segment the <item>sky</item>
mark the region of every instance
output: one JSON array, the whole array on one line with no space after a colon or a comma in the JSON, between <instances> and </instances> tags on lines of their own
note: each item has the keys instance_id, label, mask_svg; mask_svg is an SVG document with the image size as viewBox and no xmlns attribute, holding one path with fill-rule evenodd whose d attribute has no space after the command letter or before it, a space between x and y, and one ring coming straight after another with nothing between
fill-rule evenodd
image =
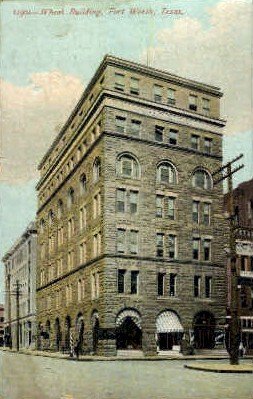
<instances>
[{"instance_id":1,"label":"sky","mask_svg":"<svg viewBox=\"0 0 253 399\"><path fill-rule=\"evenodd\" d=\"M221 116L228 121L224 132L223 150L224 162L232 159L240 153L244 154L244 167L235 177L234 186L253 177L252 90L252 36L251 1L245 0L153 0L49 1L4 1L0 3L1 21L1 90L0 94L1 116L0 223L0 258L7 251L35 216L37 203L35 188L38 177L37 165L72 110L105 54L111 54L160 68L179 75L219 86L224 94L221 104ZM3 297L3 267L0 267L0 302ZM180 10L178 14L169 14L169 10Z\"/></svg>"}]
</instances>

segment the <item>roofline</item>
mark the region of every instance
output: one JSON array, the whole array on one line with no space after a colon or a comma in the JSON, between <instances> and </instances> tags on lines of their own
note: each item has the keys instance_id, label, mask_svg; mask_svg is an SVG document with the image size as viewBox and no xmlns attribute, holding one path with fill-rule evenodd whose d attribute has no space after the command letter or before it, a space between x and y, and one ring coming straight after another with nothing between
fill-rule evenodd
<instances>
[{"instance_id":1,"label":"roofline","mask_svg":"<svg viewBox=\"0 0 253 399\"><path fill-rule=\"evenodd\" d=\"M157 77L172 83L177 83L183 86L191 87L196 90L205 91L215 96L222 97L223 95L220 88L215 86L193 80L191 79L183 78L175 74L170 73L163 70L152 67L139 63L122 58L106 54L101 62L98 67L95 73L89 82L77 103L74 107L71 113L50 146L45 154L39 163L38 170L40 170L43 164L48 157L51 153L53 149L65 132L68 127L72 122L75 116L78 112L81 105L93 85L97 80L98 76L102 73L107 65L117 66L118 65L122 66L128 69L134 70L148 75Z\"/></svg>"},{"instance_id":2,"label":"roofline","mask_svg":"<svg viewBox=\"0 0 253 399\"><path fill-rule=\"evenodd\" d=\"M34 233L37 234L36 224L35 221L31 221L25 230L21 235L14 243L11 247L2 258L2 262L6 262L14 253L25 241L28 237L30 235Z\"/></svg>"}]
</instances>

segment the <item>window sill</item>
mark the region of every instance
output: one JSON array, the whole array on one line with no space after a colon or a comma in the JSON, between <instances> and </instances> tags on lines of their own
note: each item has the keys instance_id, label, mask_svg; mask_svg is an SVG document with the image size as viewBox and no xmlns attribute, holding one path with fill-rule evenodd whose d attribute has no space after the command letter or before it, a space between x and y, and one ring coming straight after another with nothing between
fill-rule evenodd
<instances>
[{"instance_id":1,"label":"window sill","mask_svg":"<svg viewBox=\"0 0 253 399\"><path fill-rule=\"evenodd\" d=\"M164 295L162 296L157 296L157 300L168 300L168 299L176 301L181 301L181 299L177 296L172 296L166 295L166 296Z\"/></svg>"}]
</instances>

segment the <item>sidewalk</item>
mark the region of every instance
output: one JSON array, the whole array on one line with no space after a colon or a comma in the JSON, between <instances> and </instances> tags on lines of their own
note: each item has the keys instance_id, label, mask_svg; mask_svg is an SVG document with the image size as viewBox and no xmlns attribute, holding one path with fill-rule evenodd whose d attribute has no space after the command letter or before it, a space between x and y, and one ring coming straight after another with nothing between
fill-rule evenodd
<instances>
[{"instance_id":1,"label":"sidewalk","mask_svg":"<svg viewBox=\"0 0 253 399\"><path fill-rule=\"evenodd\" d=\"M130 357L114 356L110 356L86 355L80 355L78 361L137 361L153 361L176 360L225 360L229 358L228 355L224 356L198 355L182 356L184 355L156 356ZM72 360L77 361L76 357L72 357L71 358L69 354L65 354L58 352L43 351L24 349L20 349L19 353L27 355L48 357L61 359ZM17 353L17 351L13 349L11 350L8 348L1 348L2 351L7 351L13 353ZM242 359L253 359L253 356L246 356Z\"/></svg>"},{"instance_id":2,"label":"sidewalk","mask_svg":"<svg viewBox=\"0 0 253 399\"><path fill-rule=\"evenodd\" d=\"M195 364L190 364L184 365L184 367L189 369L208 372L223 373L253 373L253 363L251 364L245 364L247 363L236 365L225 364L213 363L193 363Z\"/></svg>"}]
</instances>

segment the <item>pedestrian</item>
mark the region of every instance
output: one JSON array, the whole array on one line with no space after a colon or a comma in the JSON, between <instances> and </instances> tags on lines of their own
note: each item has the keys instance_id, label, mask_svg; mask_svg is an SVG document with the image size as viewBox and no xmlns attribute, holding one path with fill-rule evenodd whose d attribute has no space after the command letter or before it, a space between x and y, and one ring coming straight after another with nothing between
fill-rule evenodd
<instances>
[{"instance_id":1,"label":"pedestrian","mask_svg":"<svg viewBox=\"0 0 253 399\"><path fill-rule=\"evenodd\" d=\"M242 357L243 357L244 353L244 347L242 342L240 342L239 349L239 356Z\"/></svg>"}]
</instances>

